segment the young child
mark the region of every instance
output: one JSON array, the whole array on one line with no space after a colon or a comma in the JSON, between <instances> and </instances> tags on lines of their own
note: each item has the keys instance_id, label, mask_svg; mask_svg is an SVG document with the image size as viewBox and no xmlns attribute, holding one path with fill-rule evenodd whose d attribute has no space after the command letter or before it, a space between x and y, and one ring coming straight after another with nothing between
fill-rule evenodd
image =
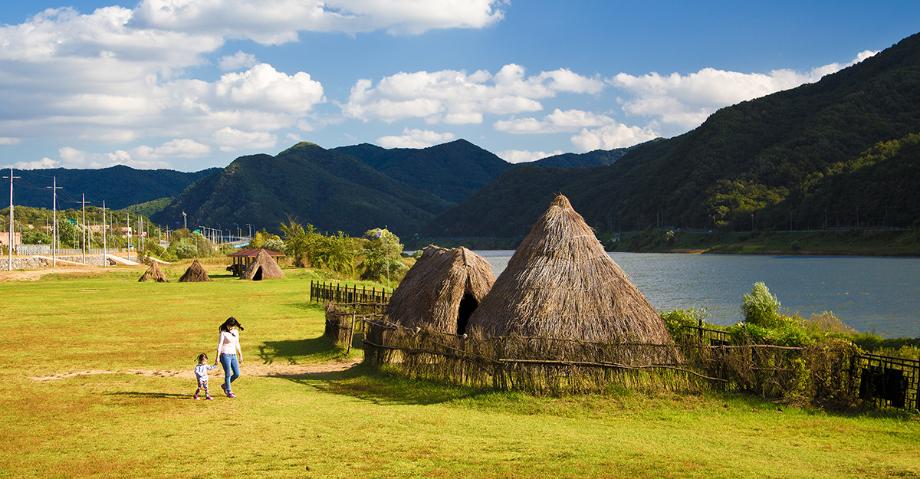
<instances>
[{"instance_id":1,"label":"young child","mask_svg":"<svg viewBox=\"0 0 920 479\"><path fill-rule=\"evenodd\" d=\"M194 370L198 386L194 395L194 400L199 400L199 392L203 389L205 393L205 400L213 400L209 393L208 386L208 371L218 368L216 365L207 365L208 357L205 353L201 353L197 358L197 364Z\"/></svg>"}]
</instances>

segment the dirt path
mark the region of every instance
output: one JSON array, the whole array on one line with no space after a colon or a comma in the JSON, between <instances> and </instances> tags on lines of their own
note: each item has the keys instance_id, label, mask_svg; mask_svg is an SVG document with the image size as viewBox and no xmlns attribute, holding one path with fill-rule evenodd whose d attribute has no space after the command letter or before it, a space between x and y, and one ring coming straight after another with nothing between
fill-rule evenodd
<instances>
[{"instance_id":1,"label":"dirt path","mask_svg":"<svg viewBox=\"0 0 920 479\"><path fill-rule=\"evenodd\" d=\"M352 359L347 361L315 364L282 364L278 363L264 364L252 364L246 363L241 366L241 373L248 376L259 376L263 377L278 376L292 376L338 372L344 371L360 363L360 359ZM125 370L103 370L95 369L91 370L75 371L58 373L45 376L32 376L32 380L41 382L61 380L75 377L114 374L130 374L148 377L177 377L194 379L194 372L190 369L180 371L170 370L133 369ZM211 376L219 376L220 368L214 371Z\"/></svg>"},{"instance_id":2,"label":"dirt path","mask_svg":"<svg viewBox=\"0 0 920 479\"><path fill-rule=\"evenodd\" d=\"M83 275L91 275L102 274L110 272L120 272L132 270L126 267L114 267L104 268L96 266L84 265L75 266L59 267L53 269L49 268L35 269L28 270L0 271L0 282L25 281L38 281L43 277L50 274ZM138 269L134 268L134 270L141 271Z\"/></svg>"}]
</instances>

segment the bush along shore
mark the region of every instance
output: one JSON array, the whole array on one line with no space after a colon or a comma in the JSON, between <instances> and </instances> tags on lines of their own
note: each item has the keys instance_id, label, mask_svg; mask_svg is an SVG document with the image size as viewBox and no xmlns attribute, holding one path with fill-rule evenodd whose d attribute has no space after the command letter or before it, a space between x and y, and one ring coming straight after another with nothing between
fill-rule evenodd
<instances>
[{"instance_id":1,"label":"bush along shore","mask_svg":"<svg viewBox=\"0 0 920 479\"><path fill-rule=\"evenodd\" d=\"M601 236L607 250L629 252L662 252L740 254L837 255L896 256L920 256L920 230L913 229L901 230L833 230L811 231L752 231L746 232L724 231L683 231L679 229L652 229L643 231Z\"/></svg>"}]
</instances>

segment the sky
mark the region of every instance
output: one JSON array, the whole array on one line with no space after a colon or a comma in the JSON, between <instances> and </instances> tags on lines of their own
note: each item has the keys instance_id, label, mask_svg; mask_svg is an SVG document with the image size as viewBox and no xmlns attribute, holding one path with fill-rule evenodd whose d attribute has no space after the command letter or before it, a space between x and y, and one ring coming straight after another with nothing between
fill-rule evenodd
<instances>
[{"instance_id":1,"label":"sky","mask_svg":"<svg viewBox=\"0 0 920 479\"><path fill-rule=\"evenodd\" d=\"M0 164L17 168L97 168L120 164L141 168L167 168L188 171L227 164L239 155L279 152L299 141L310 141L328 148L365 142L387 147L422 148L462 137L513 162L529 161L554 154L626 147L657 137L670 137L693 129L719 108L814 81L884 49L920 29L920 1L809 1L737 2L733 1L499 0L171 0L100 1L35 0L0 4Z\"/></svg>"}]
</instances>

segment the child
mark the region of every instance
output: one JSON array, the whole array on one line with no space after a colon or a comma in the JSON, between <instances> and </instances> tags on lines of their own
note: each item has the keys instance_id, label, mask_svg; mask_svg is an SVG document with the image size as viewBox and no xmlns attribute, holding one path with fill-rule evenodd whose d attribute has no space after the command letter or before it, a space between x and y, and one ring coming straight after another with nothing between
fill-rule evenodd
<instances>
[{"instance_id":1,"label":"child","mask_svg":"<svg viewBox=\"0 0 920 479\"><path fill-rule=\"evenodd\" d=\"M208 357L205 353L200 353L197 359L197 364L194 371L197 380L198 386L194 395L194 400L199 400L199 392L203 389L205 393L205 400L213 400L209 393L208 386L208 371L218 368L216 365L207 365Z\"/></svg>"}]
</instances>

